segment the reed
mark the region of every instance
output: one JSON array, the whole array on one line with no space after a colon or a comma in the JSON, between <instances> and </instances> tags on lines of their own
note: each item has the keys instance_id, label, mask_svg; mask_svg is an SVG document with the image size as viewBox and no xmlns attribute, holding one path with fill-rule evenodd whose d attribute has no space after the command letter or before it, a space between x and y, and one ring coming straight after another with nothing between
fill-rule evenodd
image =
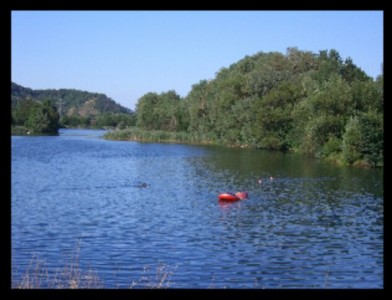
<instances>
[{"instance_id":1,"label":"reed","mask_svg":"<svg viewBox=\"0 0 392 300\"><path fill-rule=\"evenodd\" d=\"M180 143L201 144L216 144L206 136L202 134L183 132L176 132L157 130L147 130L141 129L137 127L130 127L123 130L119 130L111 131L105 134L103 138L110 140L135 141L150 142Z\"/></svg>"},{"instance_id":2,"label":"reed","mask_svg":"<svg viewBox=\"0 0 392 300\"><path fill-rule=\"evenodd\" d=\"M83 270L80 266L79 253L80 255L80 244L79 242L77 250L69 262L54 272L51 273L44 260L37 257L33 256L28 265L21 278L12 281L12 288L17 289L100 289L105 288L105 283L93 269ZM170 278L174 272L170 266L165 264L160 263L156 268L155 275L150 266L145 266L140 279L132 281L128 288L151 289L162 289L170 287Z\"/></svg>"}]
</instances>

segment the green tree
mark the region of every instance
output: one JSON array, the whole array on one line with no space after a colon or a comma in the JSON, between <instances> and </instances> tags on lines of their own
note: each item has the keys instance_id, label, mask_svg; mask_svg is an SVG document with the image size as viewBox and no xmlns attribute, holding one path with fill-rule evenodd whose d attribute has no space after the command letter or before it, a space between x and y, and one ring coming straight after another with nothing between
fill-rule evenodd
<instances>
[{"instance_id":1,"label":"green tree","mask_svg":"<svg viewBox=\"0 0 392 300\"><path fill-rule=\"evenodd\" d=\"M51 100L46 100L42 103L35 103L30 111L29 116L25 124L33 133L46 133L50 134L57 133L59 128L59 116L56 107L52 105Z\"/></svg>"},{"instance_id":2,"label":"green tree","mask_svg":"<svg viewBox=\"0 0 392 300\"><path fill-rule=\"evenodd\" d=\"M379 166L383 165L383 143L384 139L383 128L383 119L381 115L373 112L368 112L366 113L362 113L357 116L352 117L347 124L345 133L343 137L343 155L345 162L352 164L358 162L363 162L372 166Z\"/></svg>"},{"instance_id":3,"label":"green tree","mask_svg":"<svg viewBox=\"0 0 392 300\"><path fill-rule=\"evenodd\" d=\"M315 85L309 84L315 89L307 91L307 96L300 101L293 111L294 125L293 135L294 145L303 152L315 155L320 155L324 144L333 137L340 139L344 131L344 127L347 119L352 113L353 109L353 104L350 86L336 74L331 74L327 80Z\"/></svg>"},{"instance_id":4,"label":"green tree","mask_svg":"<svg viewBox=\"0 0 392 300\"><path fill-rule=\"evenodd\" d=\"M371 78L365 74L367 73L364 72L354 64L351 58L347 58L341 68L341 72L342 78L348 82L352 82L355 80L362 81L366 81L370 79Z\"/></svg>"},{"instance_id":5,"label":"green tree","mask_svg":"<svg viewBox=\"0 0 392 300\"><path fill-rule=\"evenodd\" d=\"M360 116L361 132L362 139L361 140L361 151L363 155L366 162L373 166L383 165L383 150L384 146L383 119L382 115L372 112L368 112Z\"/></svg>"},{"instance_id":6,"label":"green tree","mask_svg":"<svg viewBox=\"0 0 392 300\"><path fill-rule=\"evenodd\" d=\"M317 66L317 60L316 55L311 52L307 51L301 51L297 49L299 48L294 47L290 47L292 48L287 48L287 51L286 56L288 60L290 67L292 73L296 75L298 74L302 74L312 70L315 70Z\"/></svg>"},{"instance_id":7,"label":"green tree","mask_svg":"<svg viewBox=\"0 0 392 300\"><path fill-rule=\"evenodd\" d=\"M155 113L154 108L158 101L158 95L159 94L150 92L142 96L138 101L136 107L136 112L137 118L136 125L141 128L146 129L156 129L156 125L155 125L158 117Z\"/></svg>"},{"instance_id":8,"label":"green tree","mask_svg":"<svg viewBox=\"0 0 392 300\"><path fill-rule=\"evenodd\" d=\"M29 99L22 101L18 101L14 107L12 109L12 114L14 118L15 124L18 125L24 126L29 117L31 109L36 105L36 102L30 99Z\"/></svg>"},{"instance_id":9,"label":"green tree","mask_svg":"<svg viewBox=\"0 0 392 300\"><path fill-rule=\"evenodd\" d=\"M185 124L187 117L182 115L186 113L186 109L183 106L181 97L173 90L161 94L151 93L147 93L138 100L136 107L137 123L136 121L137 126L145 129L156 130L178 131L186 126Z\"/></svg>"},{"instance_id":10,"label":"green tree","mask_svg":"<svg viewBox=\"0 0 392 300\"><path fill-rule=\"evenodd\" d=\"M273 89L264 97L255 102L256 126L255 134L257 135L257 142L256 146L261 148L285 150L289 149L291 142L288 135L292 128L293 124L292 111L295 104L301 96L301 87L299 83L289 82L283 82L280 85Z\"/></svg>"},{"instance_id":11,"label":"green tree","mask_svg":"<svg viewBox=\"0 0 392 300\"><path fill-rule=\"evenodd\" d=\"M193 85L190 91L185 100L186 104L186 109L188 110L189 120L189 125L188 130L191 132L198 132L204 134L213 130L209 118L209 109L210 111L209 103L213 97L212 92L211 85L205 80L203 80L198 83Z\"/></svg>"},{"instance_id":12,"label":"green tree","mask_svg":"<svg viewBox=\"0 0 392 300\"><path fill-rule=\"evenodd\" d=\"M377 94L376 105L376 111L379 113L383 113L384 101L384 96L383 79L383 75L379 75L376 80L375 82L375 86Z\"/></svg>"},{"instance_id":13,"label":"green tree","mask_svg":"<svg viewBox=\"0 0 392 300\"><path fill-rule=\"evenodd\" d=\"M361 134L360 121L358 116L352 116L348 122L345 128L345 132L343 136L343 143L342 150L343 158L346 163L351 164L362 159L363 155L361 152L362 135Z\"/></svg>"},{"instance_id":14,"label":"green tree","mask_svg":"<svg viewBox=\"0 0 392 300\"><path fill-rule=\"evenodd\" d=\"M255 64L254 70L247 75L246 83L249 85L250 93L255 96L262 97L268 93L271 89L279 84L284 81L291 81L293 74L291 70L291 64L289 60L283 55L279 53L273 52L268 54L258 54L259 58Z\"/></svg>"},{"instance_id":15,"label":"green tree","mask_svg":"<svg viewBox=\"0 0 392 300\"><path fill-rule=\"evenodd\" d=\"M173 90L160 94L158 101L154 109L155 113L158 117L157 122L157 129L165 130L170 131L176 131L180 126L180 116L179 118L181 97Z\"/></svg>"},{"instance_id":16,"label":"green tree","mask_svg":"<svg viewBox=\"0 0 392 300\"><path fill-rule=\"evenodd\" d=\"M320 51L318 58L318 69L316 73L314 75L315 79L319 81L320 83L323 82L329 78L332 74L336 74L341 75L342 65L342 60L337 50L331 49L330 51L324 50Z\"/></svg>"}]
</instances>

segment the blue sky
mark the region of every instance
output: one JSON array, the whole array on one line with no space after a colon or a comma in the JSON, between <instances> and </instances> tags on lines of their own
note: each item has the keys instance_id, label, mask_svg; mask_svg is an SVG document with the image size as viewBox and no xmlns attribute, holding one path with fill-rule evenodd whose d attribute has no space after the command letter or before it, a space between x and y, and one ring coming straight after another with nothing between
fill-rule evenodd
<instances>
[{"instance_id":1,"label":"blue sky","mask_svg":"<svg viewBox=\"0 0 392 300\"><path fill-rule=\"evenodd\" d=\"M138 99L146 93L151 91L159 93L173 89L182 96L186 96L192 85L204 79L212 79L222 67L227 67L247 55L263 52L277 51L285 54L288 46L317 53L321 50L337 49L343 59L351 57L356 65L374 78L381 73L383 61L383 11L377 11L110 11L13 11L11 16L12 48L11 56L12 70L12 81L24 86L36 89L49 89L70 88L103 93L122 105L134 109Z\"/></svg>"}]
</instances>

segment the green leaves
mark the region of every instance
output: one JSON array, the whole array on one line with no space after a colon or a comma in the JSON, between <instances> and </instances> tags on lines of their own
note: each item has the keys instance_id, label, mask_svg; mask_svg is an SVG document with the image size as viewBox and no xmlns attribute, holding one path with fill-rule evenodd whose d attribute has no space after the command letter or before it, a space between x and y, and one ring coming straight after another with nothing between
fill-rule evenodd
<instances>
[{"instance_id":1,"label":"green leaves","mask_svg":"<svg viewBox=\"0 0 392 300\"><path fill-rule=\"evenodd\" d=\"M178 131L187 126L183 124L186 123L188 119L184 108L180 96L175 93L175 91L168 91L168 92L159 94L153 93L148 93L139 99L136 107L137 121L137 126L144 129L153 130L157 130Z\"/></svg>"},{"instance_id":2,"label":"green leaves","mask_svg":"<svg viewBox=\"0 0 392 300\"><path fill-rule=\"evenodd\" d=\"M39 133L54 134L58 132L59 124L59 115L55 106L53 106L50 100L45 100L43 103L35 102L31 105L28 118L25 123L25 126L29 129L34 133Z\"/></svg>"},{"instance_id":3,"label":"green leaves","mask_svg":"<svg viewBox=\"0 0 392 300\"><path fill-rule=\"evenodd\" d=\"M365 113L362 113L357 116L351 118L347 124L345 133L343 137L343 156L346 162L351 164L356 163L363 163L375 166L379 166L383 165L383 143L384 139L383 128L383 116L374 112L369 112Z\"/></svg>"}]
</instances>

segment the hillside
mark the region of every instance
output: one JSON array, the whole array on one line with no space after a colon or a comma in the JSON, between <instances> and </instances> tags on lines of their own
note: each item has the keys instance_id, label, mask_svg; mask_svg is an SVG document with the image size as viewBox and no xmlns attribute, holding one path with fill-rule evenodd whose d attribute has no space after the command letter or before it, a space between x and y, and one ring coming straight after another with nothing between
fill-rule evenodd
<instances>
[{"instance_id":1,"label":"hillside","mask_svg":"<svg viewBox=\"0 0 392 300\"><path fill-rule=\"evenodd\" d=\"M19 101L23 101L29 99L41 102L44 100L51 100L56 107L61 116L65 116L90 117L102 114L111 113L131 113L131 110L122 106L104 94L94 93L72 89L57 89L34 90L30 88L27 88L12 82L11 85L11 106L15 107Z\"/></svg>"},{"instance_id":2,"label":"hillside","mask_svg":"<svg viewBox=\"0 0 392 300\"><path fill-rule=\"evenodd\" d=\"M50 131L56 132L58 126L75 128L86 127L102 128L103 127L117 127L122 128L135 125L135 113L131 110L122 106L104 94L94 93L72 89L58 89L35 90L27 88L12 82L11 85L11 91L12 125L22 127L21 131L25 132L27 130L38 133L44 133L47 129L43 121L48 116L47 109L51 110L53 118L56 114L58 116L52 120L56 125ZM40 110L44 117L40 119Z\"/></svg>"}]
</instances>

